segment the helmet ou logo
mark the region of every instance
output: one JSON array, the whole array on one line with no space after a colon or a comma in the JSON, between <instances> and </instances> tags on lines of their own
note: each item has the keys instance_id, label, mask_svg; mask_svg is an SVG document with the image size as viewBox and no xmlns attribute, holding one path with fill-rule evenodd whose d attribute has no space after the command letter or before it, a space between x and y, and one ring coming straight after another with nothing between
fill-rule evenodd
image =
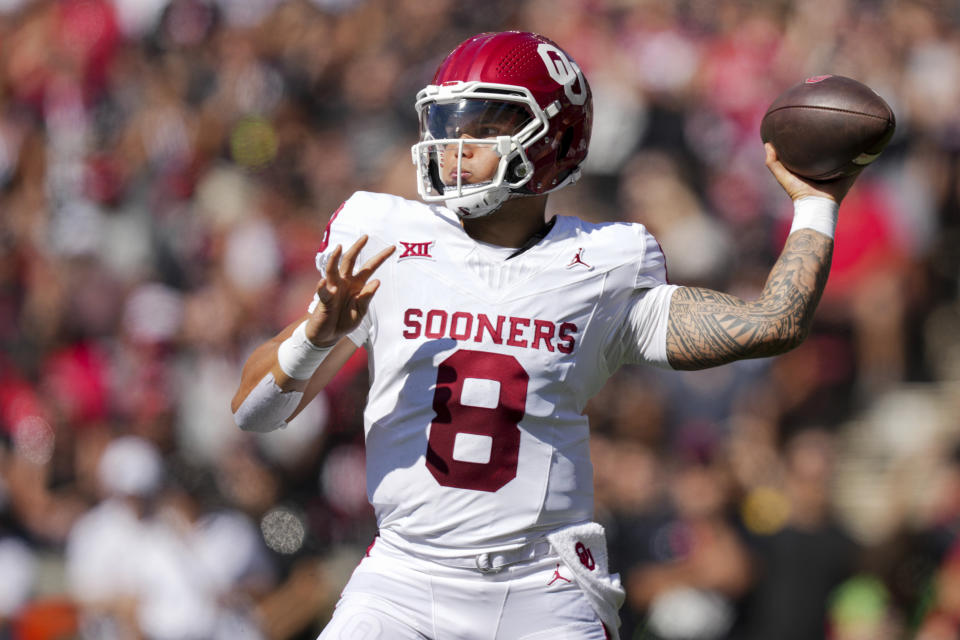
<instances>
[{"instance_id":1,"label":"helmet ou logo","mask_svg":"<svg viewBox=\"0 0 960 640\"><path fill-rule=\"evenodd\" d=\"M542 42L538 47L537 51L544 62L548 73L552 79L563 86L566 95L572 104L580 106L585 103L587 96L587 88L580 68L555 46Z\"/></svg>"}]
</instances>

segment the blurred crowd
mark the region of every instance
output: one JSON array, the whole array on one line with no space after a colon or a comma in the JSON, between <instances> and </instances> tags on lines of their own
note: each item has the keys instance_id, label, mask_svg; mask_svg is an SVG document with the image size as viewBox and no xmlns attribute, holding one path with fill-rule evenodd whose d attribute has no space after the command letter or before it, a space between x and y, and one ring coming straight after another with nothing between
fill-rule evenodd
<instances>
[{"instance_id":1,"label":"blurred crowd","mask_svg":"<svg viewBox=\"0 0 960 640\"><path fill-rule=\"evenodd\" d=\"M330 213L357 188L417 197L409 147L417 138L413 99L446 53L473 32L518 28L549 35L579 61L595 93L593 142L582 183L551 197L550 212L645 223L662 242L671 280L755 297L790 228L791 206L763 165L758 122L777 93L808 76L832 72L860 79L889 101L897 116L897 135L843 204L830 280L808 342L788 355L689 374L632 367L621 371L591 404L598 518L608 529L612 562L627 587L624 639L945 640L960 637L960 185L960 5L950 0L93 0L0 0L0 639L313 639L376 529L364 493L362 418L367 373L362 352L287 429L263 436L236 429L228 406L247 354L307 308L318 276L312 262Z\"/></svg>"}]
</instances>

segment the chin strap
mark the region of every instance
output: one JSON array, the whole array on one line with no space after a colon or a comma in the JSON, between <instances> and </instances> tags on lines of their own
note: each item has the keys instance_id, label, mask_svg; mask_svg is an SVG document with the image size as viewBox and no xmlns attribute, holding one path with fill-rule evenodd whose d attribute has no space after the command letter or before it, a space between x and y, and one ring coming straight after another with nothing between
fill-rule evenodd
<instances>
[{"instance_id":1,"label":"chin strap","mask_svg":"<svg viewBox=\"0 0 960 640\"><path fill-rule=\"evenodd\" d=\"M469 219L482 217L490 214L497 210L501 205L513 196L509 188L504 186L478 193L458 197L454 197L444 200L444 205L455 213L460 219Z\"/></svg>"},{"instance_id":2,"label":"chin strap","mask_svg":"<svg viewBox=\"0 0 960 640\"><path fill-rule=\"evenodd\" d=\"M474 194L466 196L449 198L444 201L444 205L453 211L460 219L469 219L482 217L493 213L508 200L538 196L544 194L538 194L521 191L512 191L507 188L503 188L478 194ZM549 193L573 182L566 182L545 193Z\"/></svg>"},{"instance_id":3,"label":"chin strap","mask_svg":"<svg viewBox=\"0 0 960 640\"><path fill-rule=\"evenodd\" d=\"M452 197L444 200L445 206L453 211L461 219L479 218L493 213L505 202L511 199L549 194L571 185L578 181L581 176L581 170L578 166L572 171L558 184L552 188L541 193L532 193L519 190L511 190L505 186L482 192L459 197Z\"/></svg>"}]
</instances>

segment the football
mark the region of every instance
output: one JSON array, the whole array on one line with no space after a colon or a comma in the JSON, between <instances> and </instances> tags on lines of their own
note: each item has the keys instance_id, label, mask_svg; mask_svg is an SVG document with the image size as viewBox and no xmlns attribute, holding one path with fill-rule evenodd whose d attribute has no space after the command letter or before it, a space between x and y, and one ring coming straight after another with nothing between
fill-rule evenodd
<instances>
[{"instance_id":1,"label":"football","mask_svg":"<svg viewBox=\"0 0 960 640\"><path fill-rule=\"evenodd\" d=\"M774 144L779 160L793 173L812 180L827 181L847 175L872 162L878 157L892 137L895 127L895 116L889 105L869 87L858 81L840 75L824 75L809 78L787 89L776 98L765 113L761 125L761 140Z\"/></svg>"}]
</instances>

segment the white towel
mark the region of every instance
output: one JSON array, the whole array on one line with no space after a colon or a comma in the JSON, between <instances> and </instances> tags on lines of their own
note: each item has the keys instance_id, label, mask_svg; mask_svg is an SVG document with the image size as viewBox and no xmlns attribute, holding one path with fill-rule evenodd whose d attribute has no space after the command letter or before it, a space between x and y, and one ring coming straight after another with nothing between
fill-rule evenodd
<instances>
[{"instance_id":1,"label":"white towel","mask_svg":"<svg viewBox=\"0 0 960 640\"><path fill-rule=\"evenodd\" d=\"M599 523L591 522L582 524L573 525L549 534L547 538L556 552L571 571L578 585L582 589L610 634L612 640L619 640L619 618L618 611L625 599L625 592L620 582L619 574L610 574L605 534L603 527Z\"/></svg>"}]
</instances>

